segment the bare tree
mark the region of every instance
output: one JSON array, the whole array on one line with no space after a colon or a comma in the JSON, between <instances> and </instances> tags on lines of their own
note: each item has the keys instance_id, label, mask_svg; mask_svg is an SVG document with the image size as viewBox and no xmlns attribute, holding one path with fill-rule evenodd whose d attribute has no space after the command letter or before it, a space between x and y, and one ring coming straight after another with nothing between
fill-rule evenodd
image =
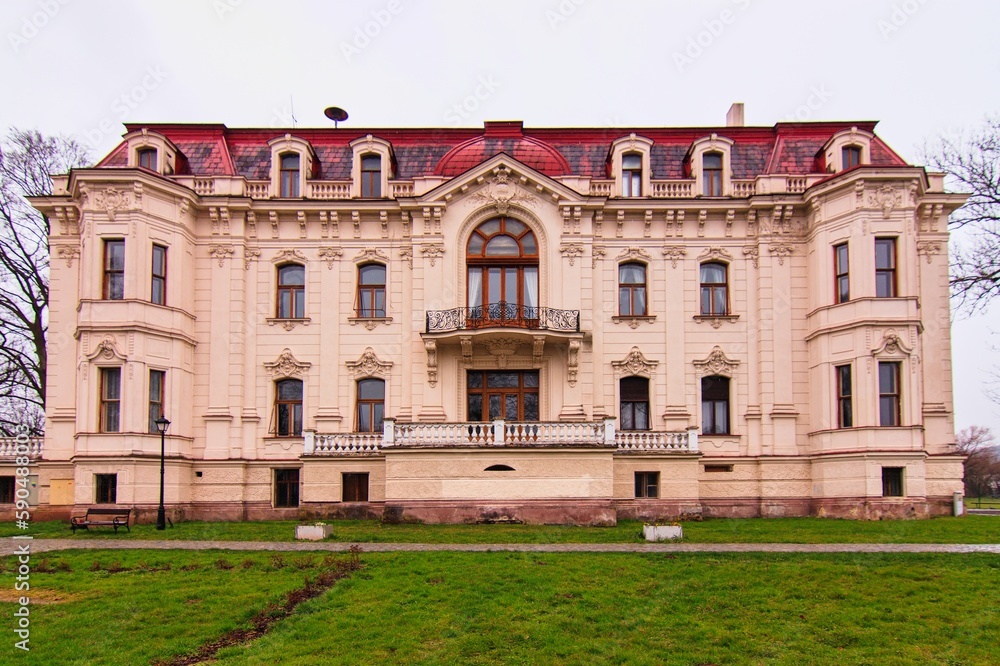
<instances>
[{"instance_id":1,"label":"bare tree","mask_svg":"<svg viewBox=\"0 0 1000 666\"><path fill-rule=\"evenodd\" d=\"M995 493L1000 486L1000 448L995 437L990 428L979 426L971 426L956 434L956 449L967 457L964 463L965 494L969 497Z\"/></svg>"},{"instance_id":2,"label":"bare tree","mask_svg":"<svg viewBox=\"0 0 1000 666\"><path fill-rule=\"evenodd\" d=\"M12 129L0 146L0 433L11 435L15 426L24 424L37 433L43 428L46 387L46 345L49 292L49 220L28 204L24 196L50 196L52 189L50 174L63 173L88 163L87 151L74 140L64 137L45 137L36 130Z\"/></svg>"}]
</instances>

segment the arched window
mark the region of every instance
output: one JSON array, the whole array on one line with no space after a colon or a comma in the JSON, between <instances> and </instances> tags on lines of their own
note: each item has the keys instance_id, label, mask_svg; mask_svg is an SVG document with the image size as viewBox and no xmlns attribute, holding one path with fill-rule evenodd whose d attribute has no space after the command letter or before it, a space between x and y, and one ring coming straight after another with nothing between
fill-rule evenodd
<instances>
[{"instance_id":1,"label":"arched window","mask_svg":"<svg viewBox=\"0 0 1000 666\"><path fill-rule=\"evenodd\" d=\"M642 156L637 153L627 153L622 156L622 197L638 197L642 196Z\"/></svg>"},{"instance_id":2,"label":"arched window","mask_svg":"<svg viewBox=\"0 0 1000 666\"><path fill-rule=\"evenodd\" d=\"M514 219L501 217L484 222L471 234L467 249L468 279L468 323L469 327L492 326L511 326L533 328L538 325L538 295L539 255L536 237L526 224Z\"/></svg>"},{"instance_id":3,"label":"arched window","mask_svg":"<svg viewBox=\"0 0 1000 666\"><path fill-rule=\"evenodd\" d=\"M357 318L386 318L386 266L379 264L368 264L359 267L357 309Z\"/></svg>"},{"instance_id":4,"label":"arched window","mask_svg":"<svg viewBox=\"0 0 1000 666\"><path fill-rule=\"evenodd\" d=\"M727 265L720 263L705 263L700 266L700 311L701 315L728 315L728 296Z\"/></svg>"},{"instance_id":5,"label":"arched window","mask_svg":"<svg viewBox=\"0 0 1000 666\"><path fill-rule=\"evenodd\" d=\"M382 196L381 191L381 156L373 154L362 155L361 164L361 196L364 198L378 198Z\"/></svg>"},{"instance_id":6,"label":"arched window","mask_svg":"<svg viewBox=\"0 0 1000 666\"><path fill-rule=\"evenodd\" d=\"M138 163L140 167L155 171L157 170L157 149L153 148L142 148L137 151Z\"/></svg>"},{"instance_id":7,"label":"arched window","mask_svg":"<svg viewBox=\"0 0 1000 666\"><path fill-rule=\"evenodd\" d=\"M862 151L860 146L854 145L850 145L842 147L842 166L844 170L859 165L861 162Z\"/></svg>"},{"instance_id":8,"label":"arched window","mask_svg":"<svg viewBox=\"0 0 1000 666\"><path fill-rule=\"evenodd\" d=\"M385 383L382 379L369 378L357 381L357 432L382 432L383 426L385 391Z\"/></svg>"},{"instance_id":9,"label":"arched window","mask_svg":"<svg viewBox=\"0 0 1000 666\"><path fill-rule=\"evenodd\" d=\"M729 404L730 380L722 376L708 376L701 379L702 407L702 433L707 435L716 434L730 434L729 417Z\"/></svg>"},{"instance_id":10,"label":"arched window","mask_svg":"<svg viewBox=\"0 0 1000 666\"><path fill-rule=\"evenodd\" d=\"M302 415L303 385L302 381L293 379L287 379L276 382L275 387L275 397L272 433L280 437L294 437L301 436L302 428Z\"/></svg>"},{"instance_id":11,"label":"arched window","mask_svg":"<svg viewBox=\"0 0 1000 666\"><path fill-rule=\"evenodd\" d=\"M296 153L288 153L280 155L280 196L286 198L300 197L300 187L299 183L300 169L300 156Z\"/></svg>"},{"instance_id":12,"label":"arched window","mask_svg":"<svg viewBox=\"0 0 1000 666\"><path fill-rule=\"evenodd\" d=\"M278 268L277 297L277 319L304 319L304 295L305 267L297 264L289 264Z\"/></svg>"},{"instance_id":13,"label":"arched window","mask_svg":"<svg viewBox=\"0 0 1000 666\"><path fill-rule=\"evenodd\" d=\"M646 316L647 312L646 303L646 266L639 263L627 263L619 265L619 316Z\"/></svg>"},{"instance_id":14,"label":"arched window","mask_svg":"<svg viewBox=\"0 0 1000 666\"><path fill-rule=\"evenodd\" d=\"M722 186L722 173L723 157L721 153L713 152L703 154L703 196L718 197L723 195Z\"/></svg>"},{"instance_id":15,"label":"arched window","mask_svg":"<svg viewBox=\"0 0 1000 666\"><path fill-rule=\"evenodd\" d=\"M649 414L649 384L648 379L641 377L625 377L620 380L620 429L625 430L646 430L650 429Z\"/></svg>"}]
</instances>

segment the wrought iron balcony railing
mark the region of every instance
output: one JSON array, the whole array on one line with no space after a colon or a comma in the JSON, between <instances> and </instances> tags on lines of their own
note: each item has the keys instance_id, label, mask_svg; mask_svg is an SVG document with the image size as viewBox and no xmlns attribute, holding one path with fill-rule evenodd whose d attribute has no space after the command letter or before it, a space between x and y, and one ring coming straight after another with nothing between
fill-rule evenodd
<instances>
[{"instance_id":1,"label":"wrought iron balcony railing","mask_svg":"<svg viewBox=\"0 0 1000 666\"><path fill-rule=\"evenodd\" d=\"M580 332L580 312L576 310L565 310L543 307L535 307L501 301L484 306L480 306L430 311L426 312L426 333L438 333L469 329L496 327L519 328L568 332Z\"/></svg>"}]
</instances>

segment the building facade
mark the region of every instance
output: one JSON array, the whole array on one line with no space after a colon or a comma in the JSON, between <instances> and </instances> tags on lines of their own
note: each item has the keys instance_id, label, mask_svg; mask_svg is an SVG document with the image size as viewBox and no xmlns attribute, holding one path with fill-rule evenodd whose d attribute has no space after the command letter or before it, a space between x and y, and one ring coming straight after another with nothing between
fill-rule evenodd
<instances>
[{"instance_id":1,"label":"building facade","mask_svg":"<svg viewBox=\"0 0 1000 666\"><path fill-rule=\"evenodd\" d=\"M610 523L625 517L830 515L855 517L924 516L950 511L952 493L962 489L962 459L954 450L949 331L947 217L965 198L944 192L942 176L906 163L874 134L874 122L780 123L772 127L743 127L735 106L726 125L712 128L527 129L519 122L486 122L483 129L233 129L220 125L128 125L122 144L96 166L56 177L53 195L32 201L51 221L51 287L47 419L44 447L36 460L39 512L56 516L99 503L126 504L149 520L159 497L160 438L153 421L162 414L172 422L165 438L166 509L176 517L217 519L372 515L391 520Z\"/></svg>"}]
</instances>

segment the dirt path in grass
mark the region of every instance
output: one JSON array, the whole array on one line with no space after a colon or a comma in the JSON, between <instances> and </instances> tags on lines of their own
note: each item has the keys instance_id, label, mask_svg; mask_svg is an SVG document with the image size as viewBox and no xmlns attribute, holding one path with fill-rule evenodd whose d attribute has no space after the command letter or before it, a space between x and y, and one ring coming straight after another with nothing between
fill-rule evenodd
<instances>
[{"instance_id":1,"label":"dirt path in grass","mask_svg":"<svg viewBox=\"0 0 1000 666\"><path fill-rule=\"evenodd\" d=\"M583 552L606 553L666 553L703 552L714 553L737 552L792 553L989 553L1000 554L1000 544L897 544L845 543L823 544L747 543L642 543L576 544L570 543L548 544L435 544L399 543L299 542L201 541L134 540L125 541L64 539L30 539L0 538L0 556L13 554L26 544L30 544L30 553L76 549L99 550L207 550L256 551L320 551L347 552L356 544L363 552L434 551L478 552Z\"/></svg>"}]
</instances>

